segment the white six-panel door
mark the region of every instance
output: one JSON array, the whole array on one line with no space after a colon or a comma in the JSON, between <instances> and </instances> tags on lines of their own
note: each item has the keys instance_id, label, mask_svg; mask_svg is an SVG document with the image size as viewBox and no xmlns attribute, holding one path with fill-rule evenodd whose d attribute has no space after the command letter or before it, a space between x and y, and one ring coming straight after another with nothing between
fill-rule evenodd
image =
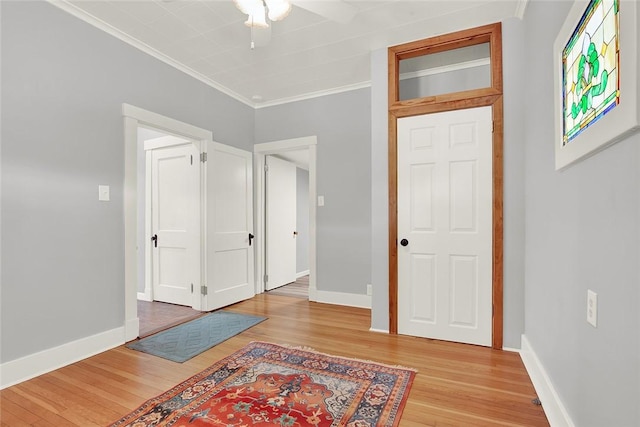
<instances>
[{"instance_id":1,"label":"white six-panel door","mask_svg":"<svg viewBox=\"0 0 640 427\"><path fill-rule=\"evenodd\" d=\"M492 113L491 106L397 119L398 139L398 331L402 334L490 346L492 339Z\"/></svg>"},{"instance_id":2,"label":"white six-panel door","mask_svg":"<svg viewBox=\"0 0 640 427\"><path fill-rule=\"evenodd\" d=\"M267 168L266 177L266 273L268 278L265 288L271 290L292 282L296 281L296 167L293 163L271 156L266 156Z\"/></svg>"},{"instance_id":3,"label":"white six-panel door","mask_svg":"<svg viewBox=\"0 0 640 427\"><path fill-rule=\"evenodd\" d=\"M205 168L206 207L205 236L206 241L205 272L206 294L203 298L203 310L214 310L255 296L254 279L254 249L255 241L249 237L253 234L253 174L252 153L222 144L208 142L207 147L207 164Z\"/></svg>"},{"instance_id":4,"label":"white six-panel door","mask_svg":"<svg viewBox=\"0 0 640 427\"><path fill-rule=\"evenodd\" d=\"M195 301L192 292L192 286L197 286L200 281L200 189L200 172L198 158L199 152L193 144L189 144L152 149L151 156L152 237L152 283L154 300L195 307L199 307L199 301Z\"/></svg>"}]
</instances>

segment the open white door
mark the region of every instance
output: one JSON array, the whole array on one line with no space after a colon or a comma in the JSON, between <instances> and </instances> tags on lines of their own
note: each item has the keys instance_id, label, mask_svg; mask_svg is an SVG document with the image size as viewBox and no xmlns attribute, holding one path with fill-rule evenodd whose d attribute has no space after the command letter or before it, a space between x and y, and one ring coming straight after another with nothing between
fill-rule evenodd
<instances>
[{"instance_id":1,"label":"open white door","mask_svg":"<svg viewBox=\"0 0 640 427\"><path fill-rule=\"evenodd\" d=\"M252 153L210 141L207 145L204 179L205 183L205 238L205 285L203 289L203 310L209 311L250 298L255 295L254 286L253 205Z\"/></svg>"},{"instance_id":2,"label":"open white door","mask_svg":"<svg viewBox=\"0 0 640 427\"><path fill-rule=\"evenodd\" d=\"M271 290L292 282L296 281L296 167L293 163L271 156L266 156L266 277L266 290Z\"/></svg>"},{"instance_id":3,"label":"open white door","mask_svg":"<svg viewBox=\"0 0 640 427\"><path fill-rule=\"evenodd\" d=\"M492 342L492 188L492 107L482 107L398 119L398 333L489 346Z\"/></svg>"},{"instance_id":4,"label":"open white door","mask_svg":"<svg viewBox=\"0 0 640 427\"><path fill-rule=\"evenodd\" d=\"M200 171L198 161L198 149L191 143L151 149L151 251L153 300L189 306L200 309L199 299L192 291L193 287L200 282L200 263L201 253L200 230Z\"/></svg>"}]
</instances>

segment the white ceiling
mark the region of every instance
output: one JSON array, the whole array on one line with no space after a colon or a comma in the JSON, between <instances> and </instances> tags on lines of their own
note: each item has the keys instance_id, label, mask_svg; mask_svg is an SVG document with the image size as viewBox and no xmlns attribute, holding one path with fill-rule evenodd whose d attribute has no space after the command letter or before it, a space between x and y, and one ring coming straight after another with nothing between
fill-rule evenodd
<instances>
[{"instance_id":1,"label":"white ceiling","mask_svg":"<svg viewBox=\"0 0 640 427\"><path fill-rule=\"evenodd\" d=\"M194 76L251 106L259 107L368 85L370 80L370 54L373 50L445 33L495 22L514 16L522 16L527 0L436 0L388 1L351 0L343 2L357 8L357 15L347 24L341 24L295 6L286 19L271 24L270 35L264 30L253 34L259 48L250 49L251 30L242 23L247 19L235 6L232 0L49 0L56 5ZM341 0L314 0L334 3Z\"/></svg>"}]
</instances>

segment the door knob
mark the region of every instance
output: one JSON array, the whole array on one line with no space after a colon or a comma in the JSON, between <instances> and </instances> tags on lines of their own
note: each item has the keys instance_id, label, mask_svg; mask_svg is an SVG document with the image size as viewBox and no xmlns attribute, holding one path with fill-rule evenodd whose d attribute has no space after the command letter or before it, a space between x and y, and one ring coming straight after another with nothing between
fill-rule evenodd
<instances>
[{"instance_id":1,"label":"door knob","mask_svg":"<svg viewBox=\"0 0 640 427\"><path fill-rule=\"evenodd\" d=\"M252 234L250 232L248 236L249 240L249 246L253 245L252 244L252 239L253 239L256 237Z\"/></svg>"},{"instance_id":2,"label":"door knob","mask_svg":"<svg viewBox=\"0 0 640 427\"><path fill-rule=\"evenodd\" d=\"M403 246L407 246L409 242L408 241L407 239L402 239L400 242L401 245Z\"/></svg>"},{"instance_id":3,"label":"door knob","mask_svg":"<svg viewBox=\"0 0 640 427\"><path fill-rule=\"evenodd\" d=\"M154 247L157 247L158 239L158 238L157 234L154 234L151 238L151 239L154 243Z\"/></svg>"}]
</instances>

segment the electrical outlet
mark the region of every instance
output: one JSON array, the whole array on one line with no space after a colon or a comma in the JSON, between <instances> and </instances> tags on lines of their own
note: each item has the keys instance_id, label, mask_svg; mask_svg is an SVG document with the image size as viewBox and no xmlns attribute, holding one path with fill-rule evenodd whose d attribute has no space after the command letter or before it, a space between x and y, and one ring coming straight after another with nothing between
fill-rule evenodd
<instances>
[{"instance_id":1,"label":"electrical outlet","mask_svg":"<svg viewBox=\"0 0 640 427\"><path fill-rule=\"evenodd\" d=\"M593 327L597 327L597 293L596 293L588 289L587 296L587 320Z\"/></svg>"},{"instance_id":2,"label":"electrical outlet","mask_svg":"<svg viewBox=\"0 0 640 427\"><path fill-rule=\"evenodd\" d=\"M367 295L370 296L372 295L372 286L371 284L367 284Z\"/></svg>"}]
</instances>

